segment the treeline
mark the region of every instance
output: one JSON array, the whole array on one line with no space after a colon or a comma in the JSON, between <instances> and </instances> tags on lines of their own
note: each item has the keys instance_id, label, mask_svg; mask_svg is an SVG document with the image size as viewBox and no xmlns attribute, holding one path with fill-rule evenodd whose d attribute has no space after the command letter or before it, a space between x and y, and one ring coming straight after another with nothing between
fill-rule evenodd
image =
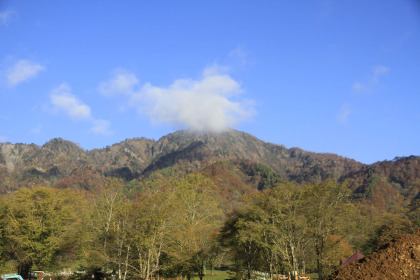
<instances>
[{"instance_id":1,"label":"treeline","mask_svg":"<svg viewBox=\"0 0 420 280\"><path fill-rule=\"evenodd\" d=\"M387 238L374 239L377 230L386 228L385 220L380 221L349 200L350 193L346 185L329 180L318 183L279 183L274 188L256 192L244 196L240 204L230 213L225 213L226 206L220 198L217 187L211 180L200 174L190 174L183 178L173 179L157 176L152 180L142 182L141 193L133 197L126 192L129 186L119 179L107 179L102 187L90 192L34 186L3 195L0 202L0 268L3 273L17 271L25 276L32 270L58 271L71 264L72 268L92 274L99 278L113 273L117 279L163 277L203 277L205 267L210 268L228 265L234 267L237 279L253 278L256 271L266 272L270 275L317 271L322 278L337 268L339 259L351 255L354 248L363 246L372 250ZM400 226L397 231L415 231L416 225L409 219L395 213L386 217Z\"/></svg>"},{"instance_id":2,"label":"treeline","mask_svg":"<svg viewBox=\"0 0 420 280\"><path fill-rule=\"evenodd\" d=\"M249 198L249 202L236 210L230 215L222 229L221 238L224 244L231 248L238 268L246 268L247 279L253 278L253 271L266 271L272 276L276 274L287 274L284 272L295 272L292 274L305 274L306 270L317 271L321 278L332 272L337 265L340 256L350 256L352 251L345 234L351 230L354 207L348 200L349 192L345 185L339 185L331 180L316 184L305 183L301 185L294 183L282 184L273 189L258 193Z\"/></svg>"},{"instance_id":3,"label":"treeline","mask_svg":"<svg viewBox=\"0 0 420 280\"><path fill-rule=\"evenodd\" d=\"M117 179L107 179L104 186L95 193L74 192L68 189L57 189L45 187L35 187L22 189L2 197L0 212L1 234L0 250L2 271L17 271L26 276L30 270L55 270L67 262L78 261L78 270L100 273L113 273L120 279L125 279L129 276L137 276L145 279L158 275L183 275L188 277L197 272L203 260L210 260L217 232L223 221L221 209L214 192L214 186L210 180L200 175L192 175L178 180L155 180L146 184L144 191L133 200L129 200L124 194L124 182Z\"/></svg>"}]
</instances>

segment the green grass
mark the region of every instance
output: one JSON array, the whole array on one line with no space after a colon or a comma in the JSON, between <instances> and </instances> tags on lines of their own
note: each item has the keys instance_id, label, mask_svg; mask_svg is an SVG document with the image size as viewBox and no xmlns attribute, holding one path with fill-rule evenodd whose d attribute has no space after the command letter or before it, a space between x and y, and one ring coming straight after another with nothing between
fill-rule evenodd
<instances>
[{"instance_id":1,"label":"green grass","mask_svg":"<svg viewBox=\"0 0 420 280\"><path fill-rule=\"evenodd\" d=\"M211 270L206 270L206 274L203 278L203 280L220 280L229 279L233 278L233 275L231 271L229 271L213 270L213 275L211 275ZM199 280L199 277L197 276L190 278L193 280Z\"/></svg>"},{"instance_id":2,"label":"green grass","mask_svg":"<svg viewBox=\"0 0 420 280\"><path fill-rule=\"evenodd\" d=\"M314 279L319 279L319 277L318 273L309 273L311 274L307 274L311 277L311 280Z\"/></svg>"}]
</instances>

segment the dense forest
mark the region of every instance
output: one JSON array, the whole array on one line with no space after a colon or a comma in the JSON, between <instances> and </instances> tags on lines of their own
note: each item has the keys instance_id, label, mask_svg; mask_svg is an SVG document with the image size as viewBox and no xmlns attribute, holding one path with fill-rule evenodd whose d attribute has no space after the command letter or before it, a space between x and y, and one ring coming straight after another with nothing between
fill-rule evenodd
<instances>
[{"instance_id":1,"label":"dense forest","mask_svg":"<svg viewBox=\"0 0 420 280\"><path fill-rule=\"evenodd\" d=\"M117 279L163 277L204 277L204 269L230 267L236 279L255 278L257 273L265 272L271 278L279 274L303 274L315 271L322 279L339 268L339 259L349 257L357 249L367 256L401 234L415 232L420 227L420 158L414 156L366 165L332 154L318 154L263 142L248 134L232 130L221 135L205 134L193 134L181 131L164 137L158 141L143 139L131 139L100 150L85 151L73 143L60 139L54 139L42 146L4 143L0 145L0 269L3 273L16 271L26 276L31 270L58 271L68 270L88 273L73 274L72 278L82 278L92 274L99 278L115 275Z\"/></svg>"}]
</instances>

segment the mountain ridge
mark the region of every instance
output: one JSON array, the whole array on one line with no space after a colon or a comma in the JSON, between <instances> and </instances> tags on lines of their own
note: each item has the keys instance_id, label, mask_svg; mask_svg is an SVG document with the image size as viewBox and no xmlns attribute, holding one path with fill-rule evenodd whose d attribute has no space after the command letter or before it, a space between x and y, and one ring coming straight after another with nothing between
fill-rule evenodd
<instances>
[{"instance_id":1,"label":"mountain ridge","mask_svg":"<svg viewBox=\"0 0 420 280\"><path fill-rule=\"evenodd\" d=\"M331 153L318 153L306 151L296 147L288 148L282 145L265 142L250 134L232 129L221 133L195 132L182 130L162 136L159 140L153 140L142 137L128 139L101 149L84 150L77 144L61 138L52 139L41 146L21 144L0 143L0 194L33 184L62 187L76 184L86 189L100 187L100 179L111 176L121 178L127 181L144 178L157 171L172 168L184 173L196 172L220 161L229 161L233 164L239 164L244 160L254 163L262 164L272 170L284 181L315 182L331 178L340 181L350 180L350 188L364 196L373 193L379 182L380 186L388 184L398 191L410 193L410 197L415 197L420 175L420 158L399 158L394 161L385 161L368 165ZM404 179L411 183L406 185Z\"/></svg>"},{"instance_id":2,"label":"mountain ridge","mask_svg":"<svg viewBox=\"0 0 420 280\"><path fill-rule=\"evenodd\" d=\"M0 168L4 178L4 172L16 182L23 182L27 176L49 178L48 173L52 168L56 178L70 175L80 168L88 168L102 174L115 174L115 171L122 168L129 169L133 177L142 175L183 162L192 164L191 172L221 159L235 159L242 158L265 164L285 177L296 180L299 172L305 167L313 167L316 174L306 174L305 177L326 177L331 176L337 179L345 173L364 165L353 160L333 154L318 153L310 152L297 148L288 149L282 145L274 144L265 142L248 133L231 129L223 133L194 132L182 130L166 135L157 140L151 140L143 137L128 139L101 149L85 150L75 143L61 138L52 139L41 146L35 145L0 143Z\"/></svg>"}]
</instances>

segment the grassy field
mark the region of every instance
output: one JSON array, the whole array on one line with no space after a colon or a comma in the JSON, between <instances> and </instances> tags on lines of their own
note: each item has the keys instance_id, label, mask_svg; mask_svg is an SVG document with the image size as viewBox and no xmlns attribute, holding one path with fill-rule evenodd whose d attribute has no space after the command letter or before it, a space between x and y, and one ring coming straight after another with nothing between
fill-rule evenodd
<instances>
[{"instance_id":1,"label":"grassy field","mask_svg":"<svg viewBox=\"0 0 420 280\"><path fill-rule=\"evenodd\" d=\"M230 279L234 277L234 273L228 270L224 271L218 270L213 270L213 276L211 270L206 270L206 274L203 279L204 280L221 280ZM192 280L199 280L199 277L193 277Z\"/></svg>"}]
</instances>

